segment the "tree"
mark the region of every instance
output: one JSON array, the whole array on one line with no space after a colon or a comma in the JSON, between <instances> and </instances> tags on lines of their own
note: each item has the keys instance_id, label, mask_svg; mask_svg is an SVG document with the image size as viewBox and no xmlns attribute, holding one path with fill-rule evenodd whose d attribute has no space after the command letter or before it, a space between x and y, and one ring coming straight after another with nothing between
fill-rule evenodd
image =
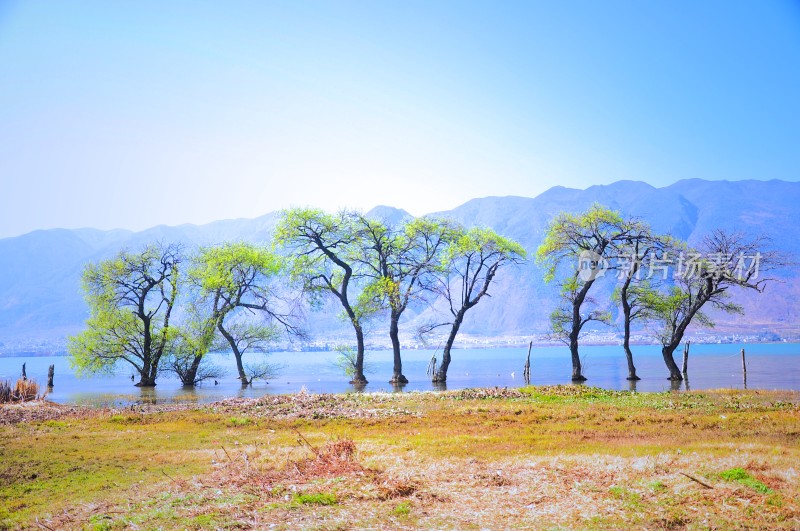
<instances>
[{"instance_id":1,"label":"tree","mask_svg":"<svg viewBox=\"0 0 800 531\"><path fill-rule=\"evenodd\" d=\"M449 311L453 318L452 322L445 324L451 327L443 350L441 364L433 373L433 382L441 383L446 382L448 368L451 361L451 350L458 332L468 311L473 308L485 297L489 296L488 290L499 269L509 264L517 264L526 258L526 250L515 241L502 237L490 229L482 228L474 228L467 231L460 229L447 247L445 256L434 277L431 288L447 302Z\"/></svg>"},{"instance_id":2,"label":"tree","mask_svg":"<svg viewBox=\"0 0 800 531\"><path fill-rule=\"evenodd\" d=\"M586 324L593 321L609 324L611 317L607 311L592 308L595 302L589 293L596 280L613 267L609 265L610 260L621 255L623 242L640 229L640 223L634 220L624 220L620 214L596 203L586 211L577 215L566 213L558 214L549 224L544 241L537 250L537 261L546 267L545 282L551 282L561 274L560 304L551 315L552 334L566 343L570 349L573 369L572 381L585 381L578 349L581 332ZM587 312L584 305L591 309Z\"/></svg>"},{"instance_id":3,"label":"tree","mask_svg":"<svg viewBox=\"0 0 800 531\"><path fill-rule=\"evenodd\" d=\"M343 211L335 215L329 215L318 209L295 208L283 212L276 230L276 241L293 255L291 267L292 278L302 282L305 293L309 294L313 304L318 304L323 293L332 295L343 308L344 315L353 328L356 338L356 365L351 383L357 385L367 385L363 370L364 356L364 321L377 310L368 297L354 296L355 284L361 275L356 268L361 247L362 235L360 229L354 223L354 216L350 213Z\"/></svg>"},{"instance_id":4,"label":"tree","mask_svg":"<svg viewBox=\"0 0 800 531\"><path fill-rule=\"evenodd\" d=\"M203 357L211 348L215 332L219 332L232 350L236 361L238 374L243 385L248 385L252 379L245 371L242 356L246 349L265 351L264 344L275 339L279 334L275 325L280 326L293 335L302 336L303 332L297 324L296 305L287 302L274 285L285 266L284 259L264 247L248 243L226 243L200 249L193 259L188 275L189 280L196 292L196 299L193 304L196 326L194 359L187 373L192 382ZM240 322L235 326L228 326L228 322L243 312L266 319L267 324L247 325Z\"/></svg>"},{"instance_id":5,"label":"tree","mask_svg":"<svg viewBox=\"0 0 800 531\"><path fill-rule=\"evenodd\" d=\"M161 360L169 351L176 334L170 320L178 294L181 250L178 245L151 244L136 252L124 250L113 258L89 264L83 269L82 284L91 313L85 331L69 339L69 348L72 366L80 373L111 372L118 361L127 362L135 368L140 378L137 386L148 387L155 386Z\"/></svg>"},{"instance_id":6,"label":"tree","mask_svg":"<svg viewBox=\"0 0 800 531\"><path fill-rule=\"evenodd\" d=\"M666 291L653 289L645 291L641 294L642 303L650 310L659 326L658 335L661 341L663 358L670 373L669 379L676 382L683 379L672 354L680 344L689 325L694 322L706 327L714 327L713 320L703 310L706 306L726 313L742 313L744 309L729 300L729 289L737 287L762 292L772 279L760 276L765 272L783 264L780 257L768 248L769 240L765 237L759 236L750 238L738 233L716 230L702 240L699 250L690 249L668 262L674 269L672 283Z\"/></svg>"},{"instance_id":7,"label":"tree","mask_svg":"<svg viewBox=\"0 0 800 531\"><path fill-rule=\"evenodd\" d=\"M398 228L390 227L379 221L358 215L357 221L363 232L363 258L359 259L371 281L364 293L388 308L390 323L389 334L393 352L393 375L389 383L404 384L409 382L402 372L402 362L399 335L399 321L404 311L415 301L421 300L428 289L426 278L435 268L454 233L451 224L445 221L425 218L415 219Z\"/></svg>"},{"instance_id":8,"label":"tree","mask_svg":"<svg viewBox=\"0 0 800 531\"><path fill-rule=\"evenodd\" d=\"M207 379L218 378L222 377L224 371L219 368L200 363L205 359L205 355L209 350L215 334L215 321L207 317L199 319L197 315L191 315L186 323L175 328L175 339L172 343L168 364L168 368L178 376L184 386L194 386Z\"/></svg>"},{"instance_id":9,"label":"tree","mask_svg":"<svg viewBox=\"0 0 800 531\"><path fill-rule=\"evenodd\" d=\"M634 321L641 320L646 320L652 315L648 307L642 303L642 299L652 289L649 280L641 280L642 269L650 262L662 259L665 254L669 252L670 247L675 248L679 243L668 237L655 235L647 224L640 222L638 228L633 227L627 239L620 246L626 266L620 271L621 286L615 289L612 295L612 300L621 304L623 316L623 347L625 352L629 375L626 379L634 381L640 379L637 375L630 346L631 326Z\"/></svg>"},{"instance_id":10,"label":"tree","mask_svg":"<svg viewBox=\"0 0 800 531\"><path fill-rule=\"evenodd\" d=\"M277 372L278 367L268 364L244 365L243 361L244 355L249 352L258 353L265 353L269 352L270 345L274 343L280 335L279 327L275 323L255 322L251 319L247 319L240 321L236 321L217 326L222 336L214 346L214 350L225 350L229 348L233 354L237 364L237 369L242 386L249 386L254 379L267 379Z\"/></svg>"}]
</instances>

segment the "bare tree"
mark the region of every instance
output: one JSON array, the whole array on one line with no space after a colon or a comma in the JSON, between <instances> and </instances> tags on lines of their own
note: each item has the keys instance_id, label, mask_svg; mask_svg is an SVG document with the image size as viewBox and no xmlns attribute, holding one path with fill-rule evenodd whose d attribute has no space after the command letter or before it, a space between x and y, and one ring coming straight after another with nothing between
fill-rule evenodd
<instances>
[{"instance_id":1,"label":"bare tree","mask_svg":"<svg viewBox=\"0 0 800 531\"><path fill-rule=\"evenodd\" d=\"M670 373L669 380L682 381L682 375L672 355L682 341L688 327L694 322L707 327L713 326L713 321L703 310L708 307L728 313L743 313L743 308L730 301L730 288L740 288L761 293L773 279L765 276L765 273L785 264L783 258L769 248L770 240L765 236L748 237L740 233L716 230L703 239L697 251L690 249L671 259L669 263L674 269L672 285L666 290L651 290L642 294L642 301L652 313L659 326L658 335L662 344L662 355Z\"/></svg>"},{"instance_id":2,"label":"bare tree","mask_svg":"<svg viewBox=\"0 0 800 531\"><path fill-rule=\"evenodd\" d=\"M248 371L248 366L243 363L243 358L248 352L267 354L271 346L280 336L281 332L277 324L264 321L260 322L248 319L228 323L218 322L218 329L222 337L214 343L213 349L219 351L230 349L234 356L237 366L238 375L243 387L251 384L254 377L261 378L264 374L255 374L259 371ZM258 369L257 364L251 367ZM268 370L275 366L267 366Z\"/></svg>"}]
</instances>

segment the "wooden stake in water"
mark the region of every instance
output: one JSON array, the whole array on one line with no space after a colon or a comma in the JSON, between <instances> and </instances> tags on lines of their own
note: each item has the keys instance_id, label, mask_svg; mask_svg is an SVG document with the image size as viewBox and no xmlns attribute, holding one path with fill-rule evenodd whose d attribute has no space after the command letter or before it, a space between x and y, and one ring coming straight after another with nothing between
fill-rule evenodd
<instances>
[{"instance_id":1,"label":"wooden stake in water","mask_svg":"<svg viewBox=\"0 0 800 531\"><path fill-rule=\"evenodd\" d=\"M742 362L743 376L743 381L744 389L747 389L747 372L746 367L745 350L746 349L742 348L741 353Z\"/></svg>"},{"instance_id":2,"label":"wooden stake in water","mask_svg":"<svg viewBox=\"0 0 800 531\"><path fill-rule=\"evenodd\" d=\"M746 367L745 350L743 347L741 350L742 367L743 371L743 375L746 377L747 370Z\"/></svg>"},{"instance_id":3,"label":"wooden stake in water","mask_svg":"<svg viewBox=\"0 0 800 531\"><path fill-rule=\"evenodd\" d=\"M53 387L54 373L54 365L50 365L49 367L48 374L48 388L52 388Z\"/></svg>"},{"instance_id":4,"label":"wooden stake in water","mask_svg":"<svg viewBox=\"0 0 800 531\"><path fill-rule=\"evenodd\" d=\"M527 355L527 359L524 368L523 375L526 382L527 383L529 382L530 376L530 357L532 346L532 340L529 344L529 347Z\"/></svg>"},{"instance_id":5,"label":"wooden stake in water","mask_svg":"<svg viewBox=\"0 0 800 531\"><path fill-rule=\"evenodd\" d=\"M686 345L685 345L683 353L682 370L683 375L685 376L687 375L688 367L688 358L690 345L690 341L687 341Z\"/></svg>"}]
</instances>

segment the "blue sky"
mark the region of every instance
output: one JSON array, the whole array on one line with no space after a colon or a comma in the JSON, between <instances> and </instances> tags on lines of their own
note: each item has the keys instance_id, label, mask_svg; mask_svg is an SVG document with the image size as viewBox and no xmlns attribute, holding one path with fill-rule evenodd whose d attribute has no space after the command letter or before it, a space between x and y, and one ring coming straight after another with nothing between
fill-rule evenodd
<instances>
[{"instance_id":1,"label":"blue sky","mask_svg":"<svg viewBox=\"0 0 800 531\"><path fill-rule=\"evenodd\" d=\"M662 186L683 178L800 180L800 3L787 1L557 2L366 2L164 2L0 1L0 238L50 227L144 228L158 224L203 223L217 219L255 216L291 206L370 208L380 203L404 208L415 215L452 208L471 198L492 195L535 196L555 184L579 188L631 178Z\"/></svg>"}]
</instances>

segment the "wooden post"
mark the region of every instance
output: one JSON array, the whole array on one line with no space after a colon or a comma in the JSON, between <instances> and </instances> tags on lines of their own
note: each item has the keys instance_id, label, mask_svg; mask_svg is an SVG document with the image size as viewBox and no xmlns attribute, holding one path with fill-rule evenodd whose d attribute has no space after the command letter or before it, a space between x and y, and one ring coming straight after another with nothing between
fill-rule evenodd
<instances>
[{"instance_id":1,"label":"wooden post","mask_svg":"<svg viewBox=\"0 0 800 531\"><path fill-rule=\"evenodd\" d=\"M690 341L688 341L685 345L683 353L682 370L684 377L687 375L688 367L688 358L690 345Z\"/></svg>"},{"instance_id":2,"label":"wooden post","mask_svg":"<svg viewBox=\"0 0 800 531\"><path fill-rule=\"evenodd\" d=\"M426 370L426 375L427 375L435 377L437 365L436 353L435 351L430 361Z\"/></svg>"},{"instance_id":3,"label":"wooden post","mask_svg":"<svg viewBox=\"0 0 800 531\"><path fill-rule=\"evenodd\" d=\"M746 379L747 370L746 367L745 350L743 347L741 350L741 356L743 373Z\"/></svg>"},{"instance_id":4,"label":"wooden post","mask_svg":"<svg viewBox=\"0 0 800 531\"><path fill-rule=\"evenodd\" d=\"M54 384L53 385L54 375L54 365L50 365L49 367L48 374L48 388L52 388Z\"/></svg>"},{"instance_id":5,"label":"wooden post","mask_svg":"<svg viewBox=\"0 0 800 531\"><path fill-rule=\"evenodd\" d=\"M743 373L743 383L744 389L747 389L747 372L746 367L745 350L743 347L741 350L742 365Z\"/></svg>"},{"instance_id":6,"label":"wooden post","mask_svg":"<svg viewBox=\"0 0 800 531\"><path fill-rule=\"evenodd\" d=\"M529 344L529 347L527 355L527 359L524 368L523 375L526 382L527 383L529 382L530 378L530 357L532 346L532 340Z\"/></svg>"},{"instance_id":7,"label":"wooden post","mask_svg":"<svg viewBox=\"0 0 800 531\"><path fill-rule=\"evenodd\" d=\"M22 366L22 377L23 381L25 381L27 380L26 369L26 363L23 363Z\"/></svg>"}]
</instances>

